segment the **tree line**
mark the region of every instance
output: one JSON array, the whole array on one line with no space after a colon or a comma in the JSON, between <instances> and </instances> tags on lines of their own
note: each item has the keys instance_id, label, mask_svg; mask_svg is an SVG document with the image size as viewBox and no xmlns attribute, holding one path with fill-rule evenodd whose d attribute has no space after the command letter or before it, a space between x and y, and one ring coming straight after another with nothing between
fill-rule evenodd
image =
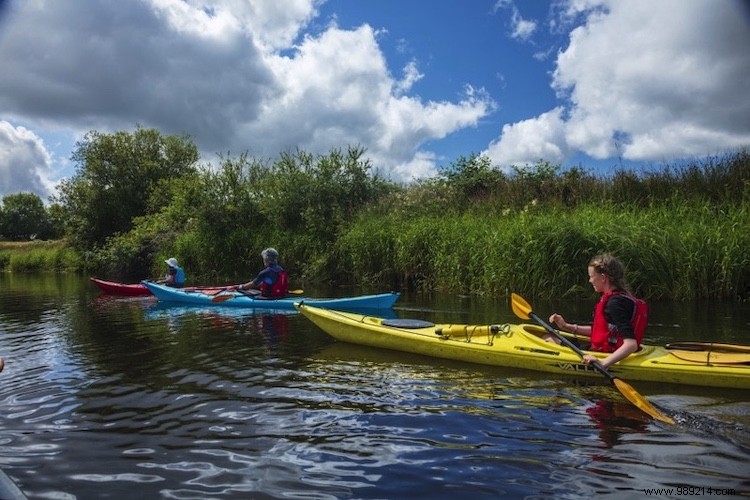
<instances>
[{"instance_id":1,"label":"tree line","mask_svg":"<svg viewBox=\"0 0 750 500\"><path fill-rule=\"evenodd\" d=\"M747 293L750 264L744 254L745 237L728 227L714 236L712 224L740 224L749 205L750 155L746 149L640 172L617 168L607 175L597 175L580 166L565 169L541 160L534 165L499 170L486 157L473 154L455 159L434 177L405 185L390 181L371 165L362 147L350 147L315 156L300 150L281 153L276 160L262 160L246 154L219 156L218 165L202 164L191 137L164 135L157 130L138 127L133 132L89 133L76 145L72 156L77 173L62 182L46 209L36 195L25 193L5 196L0 211L0 235L6 239L63 238L81 257L82 270L118 279L143 279L161 271L165 257L176 256L197 282L244 278L258 271L260 250L270 245L279 249L292 278L337 283L375 283L393 287L464 289L471 293L492 293L511 284L541 293L581 293L579 274L593 251L619 251L630 265L638 287L655 296L692 296L737 297ZM681 270L701 282L671 293L669 284L656 283L648 276L663 267ZM651 221L675 221L684 216L684 228L652 226ZM532 271L516 264L520 258L535 265ZM683 261L670 262L669 247ZM712 262L701 263L702 256L712 256ZM707 237L710 249L699 248Z\"/></svg>"}]
</instances>

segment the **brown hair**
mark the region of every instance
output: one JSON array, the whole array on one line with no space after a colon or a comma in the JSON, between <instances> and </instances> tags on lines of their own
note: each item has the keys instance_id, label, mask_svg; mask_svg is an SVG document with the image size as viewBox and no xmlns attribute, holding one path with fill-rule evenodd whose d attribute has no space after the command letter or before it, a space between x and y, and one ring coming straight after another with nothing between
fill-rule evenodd
<instances>
[{"instance_id":1,"label":"brown hair","mask_svg":"<svg viewBox=\"0 0 750 500\"><path fill-rule=\"evenodd\" d=\"M614 289L624 291L630 293L629 288L625 280L624 273L624 268L618 259L609 253L605 253L596 256L589 261L589 266L594 268L596 272L607 275Z\"/></svg>"}]
</instances>

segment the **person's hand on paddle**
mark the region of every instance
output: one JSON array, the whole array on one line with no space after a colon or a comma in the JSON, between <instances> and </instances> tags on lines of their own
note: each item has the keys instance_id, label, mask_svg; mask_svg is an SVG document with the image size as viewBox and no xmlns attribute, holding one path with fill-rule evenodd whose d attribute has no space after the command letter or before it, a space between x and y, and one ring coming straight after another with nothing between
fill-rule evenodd
<instances>
[{"instance_id":1,"label":"person's hand on paddle","mask_svg":"<svg viewBox=\"0 0 750 500\"><path fill-rule=\"evenodd\" d=\"M623 344L616 350L604 359L600 359L595 356L588 354L583 355L582 358L583 362L588 365L594 362L596 362L605 369L623 359L632 353L638 350L638 345L635 339L624 339Z\"/></svg>"},{"instance_id":2,"label":"person's hand on paddle","mask_svg":"<svg viewBox=\"0 0 750 500\"><path fill-rule=\"evenodd\" d=\"M557 326L559 329L566 330L568 325L563 316L557 313L552 313L549 318L549 322Z\"/></svg>"},{"instance_id":3,"label":"person's hand on paddle","mask_svg":"<svg viewBox=\"0 0 750 500\"><path fill-rule=\"evenodd\" d=\"M582 358L582 360L584 364L588 365L593 362L597 362L605 368L607 367L600 362L599 362L598 358L594 356L589 354L585 354Z\"/></svg>"}]
</instances>

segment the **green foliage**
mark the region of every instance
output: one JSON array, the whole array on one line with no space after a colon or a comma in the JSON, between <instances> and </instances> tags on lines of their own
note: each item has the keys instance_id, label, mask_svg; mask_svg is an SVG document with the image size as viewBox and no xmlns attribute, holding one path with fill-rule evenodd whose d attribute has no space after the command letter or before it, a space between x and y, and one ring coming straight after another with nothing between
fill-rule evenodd
<instances>
[{"instance_id":1,"label":"green foliage","mask_svg":"<svg viewBox=\"0 0 750 500\"><path fill-rule=\"evenodd\" d=\"M234 275L243 265L261 229L268 226L268 222L259 209L259 193L267 170L264 164L243 155L236 159L223 158L217 171L205 170L197 178L189 178L175 185L174 201L159 214L165 239L159 242L163 257L176 256L187 269L200 269L203 276L216 279Z\"/></svg>"},{"instance_id":2,"label":"green foliage","mask_svg":"<svg viewBox=\"0 0 750 500\"><path fill-rule=\"evenodd\" d=\"M42 241L36 240L25 244L6 244L0 245L0 270L19 273L44 271L49 272L74 272L79 271L84 267L80 254L70 247L63 241Z\"/></svg>"},{"instance_id":3,"label":"green foliage","mask_svg":"<svg viewBox=\"0 0 750 500\"><path fill-rule=\"evenodd\" d=\"M439 178L445 179L445 184L454 187L459 197L459 203L476 202L481 201L492 195L496 195L503 190L507 184L508 178L502 171L492 168L491 161L488 157L471 154L468 158L461 156L439 174Z\"/></svg>"},{"instance_id":4,"label":"green foliage","mask_svg":"<svg viewBox=\"0 0 750 500\"><path fill-rule=\"evenodd\" d=\"M588 260L601 252L613 252L626 266L628 280L634 292L645 297L686 300L701 298L727 299L750 298L750 260L746 251L750 242L750 233L744 230L750 215L748 206L718 208L708 203L685 205L676 197L666 204L652 207L624 206L613 202L582 205L573 210L531 204L522 210L509 210L497 213L447 212L439 217L419 216L407 221L395 214L378 219L359 216L337 243L337 253L342 267L338 271L369 282L387 283L390 287L411 287L427 290L452 290L463 293L490 294L513 291L541 297L584 296L591 294L586 271Z\"/></svg>"},{"instance_id":5,"label":"green foliage","mask_svg":"<svg viewBox=\"0 0 750 500\"><path fill-rule=\"evenodd\" d=\"M669 299L724 298L750 299L750 260L746 256L750 235L746 229L750 208L750 154L745 151L645 172L619 170L607 176L596 176L577 166L566 170L542 160L530 166L499 170L484 156L460 157L435 177L404 185L393 184L375 174L361 147L316 156L300 151L281 154L277 161L260 161L245 154L221 159L216 167L195 168L195 147L184 138L162 137L155 131L138 129L135 134L89 134L74 155L81 167L76 177L63 183L59 203L48 208L47 218L67 225L74 246L85 259L75 264L111 277L147 278L164 273L164 258L175 256L186 269L189 281L199 282L249 279L261 268L260 250L270 245L277 248L293 282L303 280L425 290L449 290L469 294L500 294L512 291L546 297L591 295L585 269L590 258L603 251L615 253L625 264L633 290L644 297ZM16 265L17 254L0 251L0 264L7 268L66 267L72 260L65 256L54 261L32 254Z\"/></svg>"},{"instance_id":6,"label":"green foliage","mask_svg":"<svg viewBox=\"0 0 750 500\"><path fill-rule=\"evenodd\" d=\"M159 271L164 258L175 255L190 275L206 280L235 279L240 272L243 279L255 274L261 265L260 251L267 246L279 247L285 268L301 277L315 276L322 279L330 275L334 264L331 248L341 231L350 223L352 215L394 188L371 172L369 163L361 159L364 151L354 147L345 153L335 150L327 155L315 157L300 151L293 155L284 153L277 163L261 162L244 154L236 158L222 158L217 170L206 169L194 175L186 175L162 184L149 201L151 213L133 220L134 229L111 236L102 250L94 253L96 266L108 275L128 275Z\"/></svg>"},{"instance_id":7,"label":"green foliage","mask_svg":"<svg viewBox=\"0 0 750 500\"><path fill-rule=\"evenodd\" d=\"M10 240L47 239L54 235L50 219L40 197L32 193L19 193L4 196L2 200L2 207L0 211L0 235Z\"/></svg>"},{"instance_id":8,"label":"green foliage","mask_svg":"<svg viewBox=\"0 0 750 500\"><path fill-rule=\"evenodd\" d=\"M350 148L344 153L339 150L333 150L326 155L314 156L298 150L295 154L284 153L278 162L269 165L265 171L259 172L253 188L259 214L253 226L255 245L250 266L257 267L257 255L263 247L277 244L286 265L291 271L298 271L303 277L320 278L331 274L332 264L331 246L337 239L342 230L348 226L354 214L376 201L393 189L393 185L373 174L369 161L363 160L364 150L360 148Z\"/></svg>"},{"instance_id":9,"label":"green foliage","mask_svg":"<svg viewBox=\"0 0 750 500\"><path fill-rule=\"evenodd\" d=\"M72 158L78 165L76 175L60 184L58 201L63 210L68 235L75 247L85 250L102 245L112 235L129 231L133 226L134 217L144 215L155 208L148 204L158 187L163 187L162 180L170 181L195 172L194 164L198 161L197 147L186 137L163 136L156 130L138 127L134 133L120 132L112 134L103 134L93 131L88 133L83 140L77 143ZM162 199L162 205L168 203L170 199Z\"/></svg>"},{"instance_id":10,"label":"green foliage","mask_svg":"<svg viewBox=\"0 0 750 500\"><path fill-rule=\"evenodd\" d=\"M134 229L126 233L116 234L108 239L106 245L86 253L89 258L88 267L94 274L129 281L136 281L155 277L159 274L150 274L158 249L158 245L155 239L158 232L147 225L137 225Z\"/></svg>"},{"instance_id":11,"label":"green foliage","mask_svg":"<svg viewBox=\"0 0 750 500\"><path fill-rule=\"evenodd\" d=\"M361 159L365 151L360 148L349 148L345 154L338 150L333 150L327 155L314 156L299 150L294 154L282 153L280 161L272 166L267 177L263 181L263 190L260 196L262 210L272 225L290 230L302 230L319 244L310 250L320 250L337 238L339 229L350 219L352 214L376 200L390 189L390 185L372 172L369 161Z\"/></svg>"}]
</instances>

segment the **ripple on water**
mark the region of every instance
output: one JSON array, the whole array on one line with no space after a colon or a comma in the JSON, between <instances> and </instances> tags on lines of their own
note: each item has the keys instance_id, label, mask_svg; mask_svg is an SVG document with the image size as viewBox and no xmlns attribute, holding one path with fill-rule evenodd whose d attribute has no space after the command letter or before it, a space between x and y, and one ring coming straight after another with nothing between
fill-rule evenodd
<instances>
[{"instance_id":1,"label":"ripple on water","mask_svg":"<svg viewBox=\"0 0 750 500\"><path fill-rule=\"evenodd\" d=\"M380 498L534 498L643 497L642 488L674 485L675 481L748 490L746 477L748 407L745 398L658 388L650 399L677 417L676 427L655 423L601 381L557 380L543 374L472 366L373 349L352 349L333 342L299 315L277 321L252 314L230 316L201 311L152 308L153 300L96 300L42 305L42 312L0 311L0 346L8 362L0 392L0 464L35 498L97 498L104 492L112 497L181 498L229 497Z\"/></svg>"}]
</instances>

